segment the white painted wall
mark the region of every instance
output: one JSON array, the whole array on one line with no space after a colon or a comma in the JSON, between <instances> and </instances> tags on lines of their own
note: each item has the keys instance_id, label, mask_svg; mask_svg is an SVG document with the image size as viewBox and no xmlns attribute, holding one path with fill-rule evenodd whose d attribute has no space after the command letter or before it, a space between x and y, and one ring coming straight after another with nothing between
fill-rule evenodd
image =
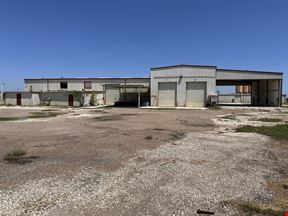
<instances>
[{"instance_id":1,"label":"white painted wall","mask_svg":"<svg viewBox=\"0 0 288 216\"><path fill-rule=\"evenodd\" d=\"M29 92L32 88L32 91L37 92L56 91L82 91L83 88L84 90L84 81L91 81L92 85L92 89L85 89L88 91L94 91L103 92L104 88L103 89L103 85L108 84L119 84L124 85L125 83L128 85L140 85L149 86L150 82L149 78L142 79L136 78L130 79L129 77L128 79L122 78L118 79L118 78L114 79L110 78L112 79L89 79L91 80L83 79L72 80L67 79L51 80L40 79L32 80L34 79L29 80L25 80L25 91ZM67 82L68 84L68 88L66 89L61 89L60 87L60 83L62 82Z\"/></svg>"},{"instance_id":2,"label":"white painted wall","mask_svg":"<svg viewBox=\"0 0 288 216\"><path fill-rule=\"evenodd\" d=\"M1 105L4 104L3 94L1 92L0 94L0 103Z\"/></svg>"},{"instance_id":3,"label":"white painted wall","mask_svg":"<svg viewBox=\"0 0 288 216\"><path fill-rule=\"evenodd\" d=\"M21 94L21 105L26 106L33 106L40 105L40 100L39 95L38 93L22 92L6 92L5 95L5 104L8 105L17 105L17 94Z\"/></svg>"},{"instance_id":4,"label":"white painted wall","mask_svg":"<svg viewBox=\"0 0 288 216\"><path fill-rule=\"evenodd\" d=\"M259 83L259 105L262 106L279 106L280 101L281 99L280 97L281 93L279 87L279 80L260 80Z\"/></svg>"},{"instance_id":5,"label":"white painted wall","mask_svg":"<svg viewBox=\"0 0 288 216\"><path fill-rule=\"evenodd\" d=\"M221 94L223 95L218 95L218 100L219 104L227 103L231 104L235 103L244 104L251 104L251 95L249 94Z\"/></svg>"},{"instance_id":6,"label":"white painted wall","mask_svg":"<svg viewBox=\"0 0 288 216\"><path fill-rule=\"evenodd\" d=\"M268 83L268 105L271 106L278 106L281 99L279 93L279 81L277 80L269 80Z\"/></svg>"}]
</instances>

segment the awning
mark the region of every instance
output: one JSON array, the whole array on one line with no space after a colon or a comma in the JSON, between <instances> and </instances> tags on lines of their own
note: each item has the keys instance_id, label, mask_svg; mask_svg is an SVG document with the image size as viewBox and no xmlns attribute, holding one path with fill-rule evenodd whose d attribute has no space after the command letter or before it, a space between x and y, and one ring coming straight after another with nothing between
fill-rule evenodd
<instances>
[{"instance_id":1,"label":"awning","mask_svg":"<svg viewBox=\"0 0 288 216\"><path fill-rule=\"evenodd\" d=\"M149 87L148 86L140 85L121 85L117 87L121 89L120 90L121 92L130 93L147 93L149 91Z\"/></svg>"}]
</instances>

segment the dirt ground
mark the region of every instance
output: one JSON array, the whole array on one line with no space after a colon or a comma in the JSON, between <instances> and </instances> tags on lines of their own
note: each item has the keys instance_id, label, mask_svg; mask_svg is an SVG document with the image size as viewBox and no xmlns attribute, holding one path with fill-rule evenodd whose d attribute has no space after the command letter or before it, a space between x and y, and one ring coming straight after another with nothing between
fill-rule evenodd
<instances>
[{"instance_id":1,"label":"dirt ground","mask_svg":"<svg viewBox=\"0 0 288 216\"><path fill-rule=\"evenodd\" d=\"M255 118L277 118L288 122L288 109L250 109L180 110L163 110L120 108L80 109L0 107L0 117L16 117L20 120L0 121L0 215L146 215L196 215L197 209L215 212L215 215L246 215L234 204L243 201L255 201L271 208L288 208L287 203L277 195L287 193L288 186L279 189L278 183L284 185L288 176L288 143L284 141L277 141L263 135L251 133L236 133L234 129L240 125L273 125L278 123L255 121ZM8 163L2 159L8 152L17 147L24 149L27 153L19 163ZM30 118L32 112L42 112L57 112L59 116L46 118Z\"/></svg>"}]
</instances>

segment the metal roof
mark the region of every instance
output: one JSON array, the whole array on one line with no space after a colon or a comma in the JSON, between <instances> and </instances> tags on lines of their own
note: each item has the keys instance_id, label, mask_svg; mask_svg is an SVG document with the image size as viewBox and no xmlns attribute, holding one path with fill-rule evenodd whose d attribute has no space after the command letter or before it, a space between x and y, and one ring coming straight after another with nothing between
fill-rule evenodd
<instances>
[{"instance_id":1,"label":"metal roof","mask_svg":"<svg viewBox=\"0 0 288 216\"><path fill-rule=\"evenodd\" d=\"M250 73L248 72L255 73L266 73L279 74L283 74L283 72L267 71L252 70L236 69L224 69L218 68L215 70L220 71L229 71L234 72L232 71L237 72L246 72Z\"/></svg>"},{"instance_id":2,"label":"metal roof","mask_svg":"<svg viewBox=\"0 0 288 216\"><path fill-rule=\"evenodd\" d=\"M180 67L192 67L207 68L216 68L214 69L218 68L216 66L206 65L196 65L184 64L181 64L177 65L165 66L159 67L155 67L151 68L151 70L162 69L166 69Z\"/></svg>"},{"instance_id":3,"label":"metal roof","mask_svg":"<svg viewBox=\"0 0 288 216\"><path fill-rule=\"evenodd\" d=\"M151 70L164 69L174 68L181 67L189 67L210 68L214 68L218 71L225 71L246 72L250 72L255 73L253 72L260 73L268 73L279 74L283 74L283 72L268 71L254 70L235 69L227 69L217 68L217 66L207 65L198 65L182 64L178 64L180 65L175 65L159 67L155 67L151 68Z\"/></svg>"}]
</instances>

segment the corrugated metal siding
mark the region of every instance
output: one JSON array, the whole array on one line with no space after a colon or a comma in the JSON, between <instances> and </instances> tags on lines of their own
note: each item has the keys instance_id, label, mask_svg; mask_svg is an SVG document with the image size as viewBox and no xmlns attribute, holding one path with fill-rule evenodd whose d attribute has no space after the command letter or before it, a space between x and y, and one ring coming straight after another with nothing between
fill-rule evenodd
<instances>
[{"instance_id":1,"label":"corrugated metal siding","mask_svg":"<svg viewBox=\"0 0 288 216\"><path fill-rule=\"evenodd\" d=\"M177 104L175 104L176 99L177 83L175 82L162 82L158 83L158 106L162 106L173 107Z\"/></svg>"},{"instance_id":2,"label":"corrugated metal siding","mask_svg":"<svg viewBox=\"0 0 288 216\"><path fill-rule=\"evenodd\" d=\"M224 70L218 70L217 68L216 73L216 79L219 80L256 80L275 79L282 79L282 74L276 73L269 73L249 71L236 71L230 70L232 71Z\"/></svg>"},{"instance_id":3,"label":"corrugated metal siding","mask_svg":"<svg viewBox=\"0 0 288 216\"><path fill-rule=\"evenodd\" d=\"M115 102L119 101L120 97L120 89L118 87L110 86L106 86L105 95L105 104L108 105L114 105L115 103Z\"/></svg>"},{"instance_id":4,"label":"corrugated metal siding","mask_svg":"<svg viewBox=\"0 0 288 216\"><path fill-rule=\"evenodd\" d=\"M206 82L206 90L205 88L206 96L205 101L206 103L207 96L211 94L216 94L216 89L215 68L204 68L182 67L177 68L159 69L153 69L151 72L151 106L157 106L158 83L163 82L177 82L177 106L183 107L186 103L186 82Z\"/></svg>"},{"instance_id":5,"label":"corrugated metal siding","mask_svg":"<svg viewBox=\"0 0 288 216\"><path fill-rule=\"evenodd\" d=\"M205 105L205 101L206 83L204 82L187 82L186 85L186 106L189 107L202 107Z\"/></svg>"}]
</instances>

